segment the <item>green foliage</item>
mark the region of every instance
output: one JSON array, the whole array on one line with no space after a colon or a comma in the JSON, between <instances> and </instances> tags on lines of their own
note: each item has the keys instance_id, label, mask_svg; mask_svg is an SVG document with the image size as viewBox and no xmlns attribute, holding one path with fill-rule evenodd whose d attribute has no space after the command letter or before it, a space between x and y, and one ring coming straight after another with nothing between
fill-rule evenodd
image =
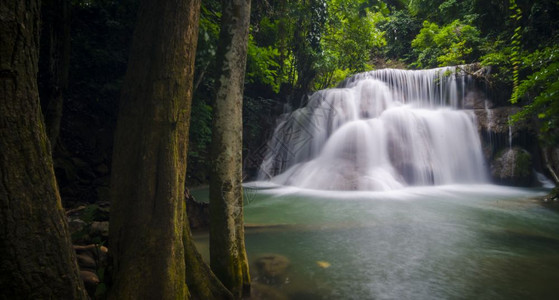
<instances>
[{"instance_id":1,"label":"green foliage","mask_svg":"<svg viewBox=\"0 0 559 300\"><path fill-rule=\"evenodd\" d=\"M191 109L188 153L187 176L187 184L190 186L206 182L208 163L208 156L209 146L211 139L211 123L212 109L210 105L216 80L216 72L211 72L215 67L215 60L220 28L221 8L218 1L205 1L201 6L199 31L195 67L195 71L194 90Z\"/></svg>"},{"instance_id":2,"label":"green foliage","mask_svg":"<svg viewBox=\"0 0 559 300\"><path fill-rule=\"evenodd\" d=\"M373 49L378 49L386 45L384 34L376 25L385 19L383 15L381 7L375 7L378 11L374 11L368 7L364 7L365 1L354 1L332 0L328 6L328 22L326 26L326 31L321 43L326 55L333 56L337 65L341 69L349 69L355 72L363 71L367 68L367 64L370 59L370 55Z\"/></svg>"},{"instance_id":3,"label":"green foliage","mask_svg":"<svg viewBox=\"0 0 559 300\"><path fill-rule=\"evenodd\" d=\"M499 85L506 87L510 87L512 82L512 74L511 69L513 68L510 60L512 49L508 41L499 40L485 43L482 49L486 54L480 57L479 61L482 66L491 68L491 82L494 86ZM508 95L503 96L508 98Z\"/></svg>"},{"instance_id":4,"label":"green foliage","mask_svg":"<svg viewBox=\"0 0 559 300\"><path fill-rule=\"evenodd\" d=\"M442 27L428 21L424 21L423 27L411 44L414 50L417 54L417 60L411 65L420 68L454 65L463 64L468 62L472 62L475 56L472 55L481 42L479 29L471 25L463 24L460 20L456 20L451 23Z\"/></svg>"},{"instance_id":5,"label":"green foliage","mask_svg":"<svg viewBox=\"0 0 559 300\"><path fill-rule=\"evenodd\" d=\"M525 105L520 112L512 116L512 121L515 122L535 116L539 119L540 129L542 136L542 141L547 144L556 145L559 141L559 46L555 45L535 52L523 59L525 64L536 70L518 85L517 92L518 97L525 96L532 100L529 104Z\"/></svg>"},{"instance_id":6,"label":"green foliage","mask_svg":"<svg viewBox=\"0 0 559 300\"><path fill-rule=\"evenodd\" d=\"M409 8L411 13L419 18L442 24L450 23L459 18L468 22L474 21L478 16L475 12L475 1L447 0L413 0L409 2Z\"/></svg>"},{"instance_id":7,"label":"green foliage","mask_svg":"<svg viewBox=\"0 0 559 300\"><path fill-rule=\"evenodd\" d=\"M205 3L201 5L201 9L199 25L199 31L196 58L196 72L204 71L214 62L217 49L217 43L219 36L220 27L219 22L221 15L218 7L212 7L210 3Z\"/></svg>"},{"instance_id":8,"label":"green foliage","mask_svg":"<svg viewBox=\"0 0 559 300\"><path fill-rule=\"evenodd\" d=\"M411 42L419 32L421 28L421 22L415 17L410 14L408 10L398 10L391 13L385 21L379 24L380 29L385 32L385 38L387 42L386 46L384 48L384 55L388 57L388 58L400 60L410 63L412 54L410 51L411 47Z\"/></svg>"},{"instance_id":9,"label":"green foliage","mask_svg":"<svg viewBox=\"0 0 559 300\"><path fill-rule=\"evenodd\" d=\"M82 220L87 223L89 223L93 222L96 218L97 212L99 208L99 206L95 204L91 205L90 205L85 208L82 216Z\"/></svg>"},{"instance_id":10,"label":"green foliage","mask_svg":"<svg viewBox=\"0 0 559 300\"><path fill-rule=\"evenodd\" d=\"M207 157L207 148L211 140L211 124L212 108L200 99L197 99L192 102L192 107L190 129L190 139L192 143L189 145L188 154L190 158L196 161L204 161Z\"/></svg>"},{"instance_id":11,"label":"green foliage","mask_svg":"<svg viewBox=\"0 0 559 300\"><path fill-rule=\"evenodd\" d=\"M372 69L371 59L373 53L377 52L387 44L383 32L377 24L386 21L387 7L383 2L372 4L373 1L358 1L330 0L327 7L328 17L324 35L321 41L322 55L319 66L319 76L314 88L324 88L336 83L340 76Z\"/></svg>"},{"instance_id":12,"label":"green foliage","mask_svg":"<svg viewBox=\"0 0 559 300\"><path fill-rule=\"evenodd\" d=\"M511 38L512 50L510 54L510 59L512 64L513 70L512 75L513 89L511 97L511 103L516 103L519 96L519 92L518 88L519 80L520 54L521 50L520 46L521 40L521 33L522 27L518 26L514 28L514 32ZM509 8L512 12L510 17L515 25L522 19L522 11L517 5L515 0L510 0L510 4Z\"/></svg>"},{"instance_id":13,"label":"green foliage","mask_svg":"<svg viewBox=\"0 0 559 300\"><path fill-rule=\"evenodd\" d=\"M274 93L278 93L282 82L285 82L285 77L279 74L280 65L278 62L280 55L279 50L270 46L264 47L260 47L256 45L252 36L250 34L247 55L247 68L246 79L248 83L253 83L258 82L262 84L270 86Z\"/></svg>"}]
</instances>

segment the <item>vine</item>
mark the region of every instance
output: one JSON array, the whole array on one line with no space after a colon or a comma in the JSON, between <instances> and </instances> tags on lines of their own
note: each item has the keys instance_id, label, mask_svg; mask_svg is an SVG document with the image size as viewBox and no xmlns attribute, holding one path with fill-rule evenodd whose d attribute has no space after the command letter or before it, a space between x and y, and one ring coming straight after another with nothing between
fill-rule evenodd
<instances>
[{"instance_id":1,"label":"vine","mask_svg":"<svg viewBox=\"0 0 559 300\"><path fill-rule=\"evenodd\" d=\"M511 38L512 50L510 57L511 62L513 67L513 88L511 98L511 103L515 104L520 96L519 93L519 79L520 57L520 50L521 34L522 26L520 25L515 28L514 33ZM522 12L516 3L516 0L510 0L510 4L509 9L512 13L510 17L514 25L518 24L522 17Z\"/></svg>"}]
</instances>

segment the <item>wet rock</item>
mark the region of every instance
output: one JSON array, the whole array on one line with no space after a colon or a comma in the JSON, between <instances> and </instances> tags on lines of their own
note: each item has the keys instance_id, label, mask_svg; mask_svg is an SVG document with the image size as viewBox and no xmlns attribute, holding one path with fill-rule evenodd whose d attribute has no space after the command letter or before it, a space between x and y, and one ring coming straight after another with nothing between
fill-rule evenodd
<instances>
[{"instance_id":1,"label":"wet rock","mask_svg":"<svg viewBox=\"0 0 559 300\"><path fill-rule=\"evenodd\" d=\"M103 201L105 202L98 202L96 208L93 213L93 220L96 221L109 221L110 215L110 207L109 202Z\"/></svg>"},{"instance_id":2,"label":"wet rock","mask_svg":"<svg viewBox=\"0 0 559 300\"><path fill-rule=\"evenodd\" d=\"M103 264L107 259L108 252L108 248L104 246L95 244L92 244L88 245L74 245L73 248L77 255L83 254L91 257L95 260L100 264Z\"/></svg>"},{"instance_id":3,"label":"wet rock","mask_svg":"<svg viewBox=\"0 0 559 300\"><path fill-rule=\"evenodd\" d=\"M78 218L73 218L68 220L68 223L70 234L74 234L83 231L87 225L86 222Z\"/></svg>"},{"instance_id":4,"label":"wet rock","mask_svg":"<svg viewBox=\"0 0 559 300\"><path fill-rule=\"evenodd\" d=\"M90 205L82 205L76 208L68 210L66 214L68 217L68 221L73 243L78 244L96 244L106 242L108 239L108 234L109 226L108 222L110 215L110 203L106 201Z\"/></svg>"},{"instance_id":5,"label":"wet rock","mask_svg":"<svg viewBox=\"0 0 559 300\"><path fill-rule=\"evenodd\" d=\"M76 253L77 262L80 270L80 275L82 280L91 299L98 299L98 289L103 290L105 286L103 282L107 281L106 277L104 277L105 272L103 271L107 268L108 256L108 249L103 246L95 244L88 245L73 245L74 250Z\"/></svg>"},{"instance_id":6,"label":"wet rock","mask_svg":"<svg viewBox=\"0 0 559 300\"><path fill-rule=\"evenodd\" d=\"M95 292L100 282L99 278L96 273L86 270L81 270L80 272L80 276L84 283L86 289L89 295L95 295Z\"/></svg>"},{"instance_id":7,"label":"wet rock","mask_svg":"<svg viewBox=\"0 0 559 300\"><path fill-rule=\"evenodd\" d=\"M468 109L481 109L490 108L494 106L494 105L491 101L487 99L487 95L482 91L477 89L470 89L472 90L468 90L464 98L463 103L463 108Z\"/></svg>"},{"instance_id":8,"label":"wet rock","mask_svg":"<svg viewBox=\"0 0 559 300\"><path fill-rule=\"evenodd\" d=\"M519 147L524 149L533 155L533 160L535 165L540 166L538 134L533 122L521 121L510 124L510 117L520 111L520 107L506 106L487 109L478 109L474 110L476 117L484 155L487 161L491 162L496 159L498 155L512 147ZM497 178L496 182L507 184L511 184L503 182Z\"/></svg>"},{"instance_id":9,"label":"wet rock","mask_svg":"<svg viewBox=\"0 0 559 300\"><path fill-rule=\"evenodd\" d=\"M79 217L83 214L83 210L84 210L88 207L85 205L81 205L71 209L70 209L66 211L66 215L71 218L72 217Z\"/></svg>"},{"instance_id":10,"label":"wet rock","mask_svg":"<svg viewBox=\"0 0 559 300\"><path fill-rule=\"evenodd\" d=\"M95 221L91 223L90 232L90 236L98 236L104 238L108 238L109 230L109 222L107 221L97 222L99 221Z\"/></svg>"},{"instance_id":11,"label":"wet rock","mask_svg":"<svg viewBox=\"0 0 559 300\"><path fill-rule=\"evenodd\" d=\"M286 282L287 276L287 272L290 265L290 260L286 257L281 255L275 254L269 254L260 257L256 259L255 264L257 273L262 282L270 284L282 283Z\"/></svg>"},{"instance_id":12,"label":"wet rock","mask_svg":"<svg viewBox=\"0 0 559 300\"><path fill-rule=\"evenodd\" d=\"M86 253L77 254L76 256L77 262L81 270L90 270L95 271L98 267L98 265L96 261L90 254L91 253L86 252Z\"/></svg>"},{"instance_id":13,"label":"wet rock","mask_svg":"<svg viewBox=\"0 0 559 300\"><path fill-rule=\"evenodd\" d=\"M516 146L499 152L491 163L491 176L496 183L508 185L521 186L532 186L534 182L534 178L532 158L529 152Z\"/></svg>"},{"instance_id":14,"label":"wet rock","mask_svg":"<svg viewBox=\"0 0 559 300\"><path fill-rule=\"evenodd\" d=\"M509 123L509 117L519 112L521 108L510 106L506 107L501 107L489 109L478 109L474 110L478 123L478 131L488 131L494 134L503 134L508 137L510 131L514 139L518 138L524 132L530 132L534 131L532 124L525 122L518 122L511 126Z\"/></svg>"}]
</instances>

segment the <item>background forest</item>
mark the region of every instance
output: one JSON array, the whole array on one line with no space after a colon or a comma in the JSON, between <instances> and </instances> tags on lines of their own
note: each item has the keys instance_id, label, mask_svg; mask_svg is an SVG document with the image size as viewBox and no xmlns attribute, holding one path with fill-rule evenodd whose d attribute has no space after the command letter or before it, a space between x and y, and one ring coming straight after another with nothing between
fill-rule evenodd
<instances>
[{"instance_id":1,"label":"background forest","mask_svg":"<svg viewBox=\"0 0 559 300\"><path fill-rule=\"evenodd\" d=\"M309 94L316 90L334 86L349 75L370 70L390 67L416 69L463 64L479 63L481 67L491 67L482 80L502 103L510 101L524 107L523 112L514 116L514 120L525 118L536 121L541 131L541 140L550 146L557 143L559 36L559 4L550 0L526 1L477 1L435 0L387 1L365 0L352 1L338 0L268 0L253 2L244 99L244 138L245 176L252 177L261 161L265 144L276 119L281 113L304 105ZM120 88L126 68L128 50L136 16L137 0L93 0L71 2L71 55L61 131L61 142L55 153L60 186L73 186L62 191L63 199L96 200L108 192L108 181L102 179L108 172ZM188 167L188 186L207 183L207 158L210 139L211 115L216 80L215 61L221 9L219 1L202 1L200 29L196 61ZM67 157L80 157L71 161Z\"/></svg>"}]
</instances>

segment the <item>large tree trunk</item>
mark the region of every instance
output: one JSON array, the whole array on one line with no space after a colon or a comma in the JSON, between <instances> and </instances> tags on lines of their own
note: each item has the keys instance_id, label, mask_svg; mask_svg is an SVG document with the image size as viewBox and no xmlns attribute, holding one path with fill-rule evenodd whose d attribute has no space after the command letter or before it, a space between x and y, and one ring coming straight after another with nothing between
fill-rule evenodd
<instances>
[{"instance_id":1,"label":"large tree trunk","mask_svg":"<svg viewBox=\"0 0 559 300\"><path fill-rule=\"evenodd\" d=\"M210 197L210 265L215 274L232 293L235 298L250 294L250 280L244 240L242 180L242 101L247 49L250 12L250 0L236 0L232 1L222 1L222 16L220 38L218 49L218 60L220 76L218 81L219 85L214 106L211 152Z\"/></svg>"},{"instance_id":2,"label":"large tree trunk","mask_svg":"<svg viewBox=\"0 0 559 300\"><path fill-rule=\"evenodd\" d=\"M201 260L192 255L190 233L187 228L184 195L187 147L195 52L197 39L200 0L176 0L154 1L146 0L141 3L125 80L122 93L114 147L111 183L110 249L113 257L113 285L109 296L114 299L186 299L190 294L187 285L186 264L201 264ZM193 298L200 298L197 293L215 291L221 291L227 296L227 291L211 283L213 274L199 273L199 279L207 285L203 287L194 286L191 290Z\"/></svg>"},{"instance_id":3,"label":"large tree trunk","mask_svg":"<svg viewBox=\"0 0 559 300\"><path fill-rule=\"evenodd\" d=\"M43 111L47 135L50 141L52 150L54 151L60 130L60 123L62 116L64 93L67 87L70 52L70 6L67 0L42 0L41 13L42 18L41 27L41 40L39 70L39 88L42 110Z\"/></svg>"},{"instance_id":4,"label":"large tree trunk","mask_svg":"<svg viewBox=\"0 0 559 300\"><path fill-rule=\"evenodd\" d=\"M39 26L39 0L27 1L0 1L0 179L0 285L1 299L86 299L85 290L81 281L70 239L57 187L52 164L50 144L47 138L42 120L37 85Z\"/></svg>"}]
</instances>

